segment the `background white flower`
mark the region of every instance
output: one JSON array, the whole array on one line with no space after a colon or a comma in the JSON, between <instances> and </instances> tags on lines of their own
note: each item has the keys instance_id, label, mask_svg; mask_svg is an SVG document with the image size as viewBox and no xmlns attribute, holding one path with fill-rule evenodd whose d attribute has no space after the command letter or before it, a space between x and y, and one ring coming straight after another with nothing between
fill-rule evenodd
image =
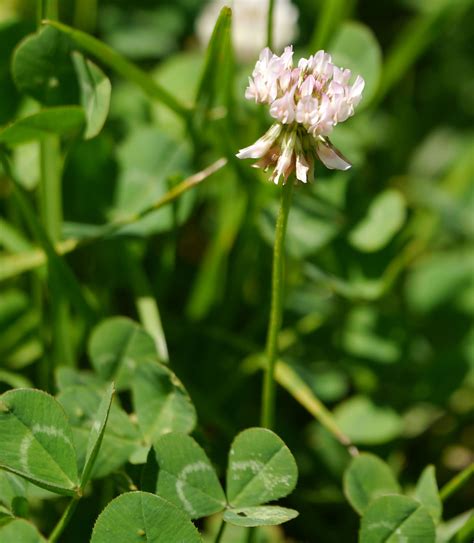
<instances>
[{"instance_id":1,"label":"background white flower","mask_svg":"<svg viewBox=\"0 0 474 543\"><path fill-rule=\"evenodd\" d=\"M266 31L268 7L268 0L213 0L205 6L196 23L196 32L202 47L206 47L213 30L216 20L222 7L231 5L233 12L233 42L237 58L242 61L253 60L266 44ZM276 50L280 50L286 45L294 41L298 31L297 25L298 9L288 0L276 0L274 11L274 46Z\"/></svg>"}]
</instances>

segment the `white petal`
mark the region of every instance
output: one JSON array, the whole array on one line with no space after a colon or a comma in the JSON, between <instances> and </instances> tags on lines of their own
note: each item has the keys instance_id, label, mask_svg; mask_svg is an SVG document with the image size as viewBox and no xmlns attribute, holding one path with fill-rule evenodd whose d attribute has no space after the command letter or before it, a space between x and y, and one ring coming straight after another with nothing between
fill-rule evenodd
<instances>
[{"instance_id":1,"label":"white petal","mask_svg":"<svg viewBox=\"0 0 474 543\"><path fill-rule=\"evenodd\" d=\"M309 74L311 75L307 76L303 83L301 84L300 91L302 97L309 96L311 96L316 82L313 75Z\"/></svg>"},{"instance_id":2,"label":"white petal","mask_svg":"<svg viewBox=\"0 0 474 543\"><path fill-rule=\"evenodd\" d=\"M242 149L236 154L237 158L242 159L250 158L253 159L258 159L263 157L270 149L280 134L282 127L279 123L274 123L267 132L252 145Z\"/></svg>"},{"instance_id":3,"label":"white petal","mask_svg":"<svg viewBox=\"0 0 474 543\"><path fill-rule=\"evenodd\" d=\"M297 133L293 132L284 137L284 141L282 147L282 151L279 157L271 179L273 180L275 184L279 184L280 178L282 175L284 184L291 169L293 155L296 139L296 134Z\"/></svg>"},{"instance_id":4,"label":"white petal","mask_svg":"<svg viewBox=\"0 0 474 543\"><path fill-rule=\"evenodd\" d=\"M344 171L349 169L351 165L335 147L328 141L319 141L316 148L316 152L318 156L325 166L329 169L335 169Z\"/></svg>"},{"instance_id":5,"label":"white petal","mask_svg":"<svg viewBox=\"0 0 474 543\"><path fill-rule=\"evenodd\" d=\"M365 86L365 81L361 76L357 76L356 80L350 89L349 94L351 103L355 106L359 103L362 97L362 93Z\"/></svg>"},{"instance_id":6,"label":"white petal","mask_svg":"<svg viewBox=\"0 0 474 543\"><path fill-rule=\"evenodd\" d=\"M308 175L310 164L306 160L303 154L298 153L296 156L296 175L297 179L306 184L308 180Z\"/></svg>"}]
</instances>

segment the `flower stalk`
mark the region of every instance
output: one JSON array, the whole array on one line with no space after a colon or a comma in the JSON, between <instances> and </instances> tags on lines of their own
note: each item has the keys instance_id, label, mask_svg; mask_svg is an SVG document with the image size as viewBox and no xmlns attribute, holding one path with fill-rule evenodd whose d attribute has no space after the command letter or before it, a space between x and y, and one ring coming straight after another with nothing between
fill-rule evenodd
<instances>
[{"instance_id":1,"label":"flower stalk","mask_svg":"<svg viewBox=\"0 0 474 543\"><path fill-rule=\"evenodd\" d=\"M48 543L56 543L69 523L69 522L73 515L79 502L80 497L79 495L72 498L65 510L62 516L56 525L53 531L48 539Z\"/></svg>"},{"instance_id":2,"label":"flower stalk","mask_svg":"<svg viewBox=\"0 0 474 543\"><path fill-rule=\"evenodd\" d=\"M264 135L253 144L240 150L236 156L241 159L256 159L253 166L266 172L271 169L270 180L277 185L282 185L281 203L276 225L273 260L271 306L266 348L266 364L263 388L261 425L270 429L274 426L275 408L275 366L277 358L277 340L282 321L284 266L284 245L293 185L299 182L305 184L313 181L315 161L319 159L329 169L348 170L352 164L333 146L328 137L336 125L350 118L361 100L365 82L361 76L357 76L351 85L352 72L348 69L341 68L333 64L331 55L322 50L307 58L301 58L295 66L293 62L293 48L289 45L280 56L274 54L269 47L263 49L252 73L245 94L247 99L269 106L269 112L274 122ZM272 12L273 2L269 3L268 40L271 45Z\"/></svg>"},{"instance_id":3,"label":"flower stalk","mask_svg":"<svg viewBox=\"0 0 474 543\"><path fill-rule=\"evenodd\" d=\"M278 336L282 323L285 257L285 242L288 219L291 203L293 187L293 182L284 184L281 195L279 212L277 217L273 255L273 261L270 317L267 335L266 352L266 365L263 386L261 418L262 427L270 428L274 427L275 409L275 365L278 353Z\"/></svg>"}]
</instances>

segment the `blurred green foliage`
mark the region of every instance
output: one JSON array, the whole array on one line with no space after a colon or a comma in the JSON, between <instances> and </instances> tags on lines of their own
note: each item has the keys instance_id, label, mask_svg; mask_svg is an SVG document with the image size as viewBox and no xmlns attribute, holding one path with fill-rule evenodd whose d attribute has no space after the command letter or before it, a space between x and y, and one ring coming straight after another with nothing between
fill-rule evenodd
<instances>
[{"instance_id":1,"label":"blurred green foliage","mask_svg":"<svg viewBox=\"0 0 474 543\"><path fill-rule=\"evenodd\" d=\"M263 349L270 298L271 251L279 190L233 156L238 149L253 142L270 122L265 113L243 99L244 87L253 66L235 60L229 42L204 54L193 32L202 3L197 0L139 0L132 4L119 0L61 2L60 20L90 32L141 67L159 87L117 71L100 56L70 58L77 45L68 35L49 27L33 37L25 37L35 29L35 3L19 0L0 4L0 123L2 127L22 116L22 122L0 132L0 143L17 144L10 157L27 206L35 206L41 167L37 140L52 129L66 137L62 181L62 240L87 238L94 228L144 210L187 177L224 156L229 164L178 200L105 237L83 243L59 265L36 230L26 223L6 173L0 169L0 392L23 385L62 391L58 398L73 418L71 383L64 385L72 368L90 369L86 342L95 323L118 314L140 321L159 344L161 321L172 367L186 387L198 413L197 439L215 461L222 477L232 436L259 421L260 372L250 358ZM299 517L283 527L258 536L263 541L336 542L357 540L358 519L343 496L342 478L351 458L344 447L315 418L300 394L304 386L331 410L338 427L360 448L384 458L400 483L382 466L381 477L410 494L427 464L434 464L439 487L474 460L474 74L474 6L471 0L391 0L386 2L299 0L299 34L295 50L309 55L313 46L326 48L341 63L367 79L365 96L357 116L335 130L333 141L355 165L348 173L333 173L317 166L315 185L297 188L289 220L287 242L287 282L284 327L279 337L282 362L301 380L278 391L277 431L295 455L300 473L297 489L284 503L300 511ZM127 416L131 399L125 398L123 409L116 406L111 411L112 434L103 439L110 458L103 454L96 473L114 475L93 481L94 494L86 496L64 536L68 542L86 541L99 512L119 491L139 483L139 469L129 460L130 444L139 435ZM57 360L57 330L53 326L55 287L72 292L66 325L72 364L54 376L44 372L44 360ZM474 504L474 488L471 484L446 501L438 541L468 542L470 535L449 527ZM30 514L42 532L52 529L60 507L38 492L29 502ZM185 108L175 111L160 98L161 88ZM45 284L45 262L57 270L56 283ZM82 103L77 76L82 87L102 89ZM112 83L110 114L101 130L108 98L107 75ZM81 141L74 132L84 121L91 139ZM0 501L12 483L0 473ZM226 541L242 541L242 532L229 530ZM84 410L100 402L92 388ZM38 99L42 105L68 107L39 113ZM98 112L83 119L79 104ZM412 498L402 497L396 507L411 507Z\"/></svg>"}]
</instances>

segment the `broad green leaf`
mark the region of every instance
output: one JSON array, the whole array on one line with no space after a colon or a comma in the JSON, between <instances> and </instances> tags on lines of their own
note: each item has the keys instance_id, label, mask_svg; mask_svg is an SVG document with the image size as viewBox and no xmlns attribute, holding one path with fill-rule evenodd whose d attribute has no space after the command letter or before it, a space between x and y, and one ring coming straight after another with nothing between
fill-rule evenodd
<instances>
[{"instance_id":1,"label":"broad green leaf","mask_svg":"<svg viewBox=\"0 0 474 543\"><path fill-rule=\"evenodd\" d=\"M0 505L0 527L13 520L15 518L14 517L11 511L6 507L2 505Z\"/></svg>"},{"instance_id":2,"label":"broad green leaf","mask_svg":"<svg viewBox=\"0 0 474 543\"><path fill-rule=\"evenodd\" d=\"M144 362L156 360L157 352L153 338L138 324L128 318L120 317L113 317L103 321L96 326L91 335L88 347L88 352L93 366L99 375L106 380L115 380L118 391L131 386L131 378L137 367Z\"/></svg>"},{"instance_id":3,"label":"broad green leaf","mask_svg":"<svg viewBox=\"0 0 474 543\"><path fill-rule=\"evenodd\" d=\"M115 391L113 383L108 385L105 391L101 402L97 410L88 439L85 464L81 476L81 487L84 488L90 478L91 472L98 455L102 443L105 430L108 419L114 392Z\"/></svg>"},{"instance_id":4,"label":"broad green leaf","mask_svg":"<svg viewBox=\"0 0 474 543\"><path fill-rule=\"evenodd\" d=\"M436 479L434 466L430 465L424 469L416 485L414 497L424 506L431 515L435 523L440 522L442 511L442 502L440 498Z\"/></svg>"},{"instance_id":5,"label":"broad green leaf","mask_svg":"<svg viewBox=\"0 0 474 543\"><path fill-rule=\"evenodd\" d=\"M416 501L408 497L392 495L380 497L371 504L362 518L359 539L359 543L435 543L435 527L432 519L427 510Z\"/></svg>"},{"instance_id":6,"label":"broad green leaf","mask_svg":"<svg viewBox=\"0 0 474 543\"><path fill-rule=\"evenodd\" d=\"M36 141L29 141L31 142L15 146L12 155L12 160L15 171L18 177L26 189L31 191L38 186L40 179L40 142Z\"/></svg>"},{"instance_id":7,"label":"broad green leaf","mask_svg":"<svg viewBox=\"0 0 474 543\"><path fill-rule=\"evenodd\" d=\"M74 64L78 78L81 95L81 102L86 114L86 128L84 138L89 139L95 137L102 129L105 123L109 111L111 92L111 84L108 78L99 67L79 53L74 51L73 56Z\"/></svg>"},{"instance_id":8,"label":"broad green leaf","mask_svg":"<svg viewBox=\"0 0 474 543\"><path fill-rule=\"evenodd\" d=\"M186 514L167 501L160 497L146 492L129 492L121 495L110 502L98 517L92 534L91 543L111 543L111 541L133 543L141 543L145 541L149 543L198 543L202 542L200 535Z\"/></svg>"},{"instance_id":9,"label":"broad green leaf","mask_svg":"<svg viewBox=\"0 0 474 543\"><path fill-rule=\"evenodd\" d=\"M279 525L295 518L298 516L298 512L294 510L277 506L258 506L254 507L250 507L234 509L227 509L224 514L224 520L231 524L241 526L252 527L270 525Z\"/></svg>"},{"instance_id":10,"label":"broad green leaf","mask_svg":"<svg viewBox=\"0 0 474 543\"><path fill-rule=\"evenodd\" d=\"M400 343L393 339L387 334L382 335L377 328L377 323L378 315L374 306L356 306L349 311L345 328L342 337L342 343L346 352L353 356L384 364L391 364L397 362L401 356L401 350Z\"/></svg>"},{"instance_id":11,"label":"broad green leaf","mask_svg":"<svg viewBox=\"0 0 474 543\"><path fill-rule=\"evenodd\" d=\"M0 143L12 146L25 143L34 140L41 140L50 135L55 134L65 136L70 136L80 131L85 121L84 110L78 106L58 106L44 109L38 113L22 118L3 128L0 132Z\"/></svg>"},{"instance_id":12,"label":"broad green leaf","mask_svg":"<svg viewBox=\"0 0 474 543\"><path fill-rule=\"evenodd\" d=\"M17 511L16 505L23 502L25 498L27 490L28 482L22 478L5 470L0 470L0 503L2 504L15 515L19 516Z\"/></svg>"},{"instance_id":13,"label":"broad green leaf","mask_svg":"<svg viewBox=\"0 0 474 543\"><path fill-rule=\"evenodd\" d=\"M14 116L21 97L15 86L10 71L12 53L19 42L31 29L30 22L15 16L8 17L9 7L7 3L6 9L7 13L3 13L2 19L0 23L0 42L2 45L0 49L0 76L2 83L0 86L0 124L7 122ZM10 8L16 9L10 3ZM2 1L2 6L6 3Z\"/></svg>"},{"instance_id":14,"label":"broad green leaf","mask_svg":"<svg viewBox=\"0 0 474 543\"><path fill-rule=\"evenodd\" d=\"M127 462L129 458L140 446L140 434L137 427L115 400L112 404L100 449L92 470L92 478L98 478L106 476L119 468ZM86 461L88 442L103 396L103 388L93 384L69 386L58 395L58 400L63 406L69 418L73 431L74 441L77 452L79 469L83 471Z\"/></svg>"},{"instance_id":15,"label":"broad green leaf","mask_svg":"<svg viewBox=\"0 0 474 543\"><path fill-rule=\"evenodd\" d=\"M179 10L174 10L168 5L159 5L152 9L139 9L129 10L125 4L121 7L117 4L105 6L101 13L101 34L106 42L117 51L129 58L138 59L155 59L167 56L176 49L183 33L185 22L183 15Z\"/></svg>"},{"instance_id":16,"label":"broad green leaf","mask_svg":"<svg viewBox=\"0 0 474 543\"><path fill-rule=\"evenodd\" d=\"M427 313L451 301L465 289L472 285L472 271L474 267L474 254L468 247L458 250L433 252L425 257L422 261L413 267L406 283L406 299L413 310L422 313Z\"/></svg>"},{"instance_id":17,"label":"broad green leaf","mask_svg":"<svg viewBox=\"0 0 474 543\"><path fill-rule=\"evenodd\" d=\"M353 459L344 474L344 494L354 509L360 514L364 514L367 509L374 500L386 494L401 494L401 489L389 466L378 457L368 453L363 453Z\"/></svg>"},{"instance_id":18,"label":"broad green leaf","mask_svg":"<svg viewBox=\"0 0 474 543\"><path fill-rule=\"evenodd\" d=\"M46 541L32 524L22 519L15 519L0 527L0 541L3 543L46 543Z\"/></svg>"},{"instance_id":19,"label":"broad green leaf","mask_svg":"<svg viewBox=\"0 0 474 543\"><path fill-rule=\"evenodd\" d=\"M98 375L91 371L83 370L85 371L79 371L73 368L65 366L62 366L56 369L56 386L59 391L63 391L69 387L80 386L87 386L93 388L101 388L105 383Z\"/></svg>"},{"instance_id":20,"label":"broad green leaf","mask_svg":"<svg viewBox=\"0 0 474 543\"><path fill-rule=\"evenodd\" d=\"M13 57L12 70L14 81L20 91L31 96L47 106L78 103L78 92L77 81L70 55L72 51L73 44L67 36L52 27L42 27L39 32L26 37L16 49Z\"/></svg>"},{"instance_id":21,"label":"broad green leaf","mask_svg":"<svg viewBox=\"0 0 474 543\"><path fill-rule=\"evenodd\" d=\"M354 247L363 252L374 252L379 250L386 246L403 225L406 218L406 204L402 195L399 191L392 189L387 189L376 197L372 202L365 217L355 227L349 234L349 241Z\"/></svg>"},{"instance_id":22,"label":"broad green leaf","mask_svg":"<svg viewBox=\"0 0 474 543\"><path fill-rule=\"evenodd\" d=\"M369 398L362 396L354 396L338 405L334 412L336 422L341 430L356 444L371 445L383 443L393 440L400 435L403 425L401 417L395 411L388 407L381 407L374 405Z\"/></svg>"},{"instance_id":23,"label":"broad green leaf","mask_svg":"<svg viewBox=\"0 0 474 543\"><path fill-rule=\"evenodd\" d=\"M112 212L113 216L118 218L143 211L166 194L170 190L172 185L170 181L184 177L190 173L191 149L186 140L174 138L157 127L141 126L134 129L118 148L118 157L120 168L120 172L117 183L114 208ZM176 203L175 210L170 206L151 212L137 223L121 229L121 233L125 233L133 235L145 235L170 230L189 216L190 205L194 200L193 193L188 193Z\"/></svg>"},{"instance_id":24,"label":"broad green leaf","mask_svg":"<svg viewBox=\"0 0 474 543\"><path fill-rule=\"evenodd\" d=\"M158 84L163 85L182 103L189 107L194 104L197 89L204 62L203 56L200 52L193 50L178 53L164 59L159 64L152 74L153 78ZM182 138L183 130L185 130L185 120L159 102L152 103L152 117L156 124L158 126L169 135L178 138Z\"/></svg>"},{"instance_id":25,"label":"broad green leaf","mask_svg":"<svg viewBox=\"0 0 474 543\"><path fill-rule=\"evenodd\" d=\"M331 53L333 60L336 65L351 69L353 74L361 75L365 81L365 86L362 101L362 105L366 105L372 100L378 87L381 74L382 62L382 58L380 46L375 36L368 26L357 22L352 21L343 23L334 37L330 42L328 49Z\"/></svg>"},{"instance_id":26,"label":"broad green leaf","mask_svg":"<svg viewBox=\"0 0 474 543\"><path fill-rule=\"evenodd\" d=\"M95 38L81 31L77 30L55 21L48 21L48 25L53 27L66 34L86 51L97 58L104 64L108 66L120 75L136 84L151 98L161 102L180 116L184 118L188 117L188 110L176 100L174 96L169 93L159 85L145 72L127 60L107 45Z\"/></svg>"},{"instance_id":27,"label":"broad green leaf","mask_svg":"<svg viewBox=\"0 0 474 543\"><path fill-rule=\"evenodd\" d=\"M269 501L276 500L287 495L294 489L297 479L297 467L293 455L283 441L272 431L262 428L252 428L243 431L235 438L230 449L226 480L227 484L227 496L229 504L233 507L249 507L263 504Z\"/></svg>"},{"instance_id":28,"label":"broad green leaf","mask_svg":"<svg viewBox=\"0 0 474 543\"><path fill-rule=\"evenodd\" d=\"M3 445L0 449L0 466L29 480L39 486L60 494L74 495L79 484L76 455L71 429L65 413L60 404L52 397L42 391L31 389L17 389L3 394L0 398L0 441Z\"/></svg>"},{"instance_id":29,"label":"broad green leaf","mask_svg":"<svg viewBox=\"0 0 474 543\"><path fill-rule=\"evenodd\" d=\"M136 371L132 383L132 399L139 426L147 443L152 444L160 435L174 431L188 433L192 431L196 423L196 412L193 404L186 390L175 374L166 367L156 362L140 364Z\"/></svg>"},{"instance_id":30,"label":"broad green leaf","mask_svg":"<svg viewBox=\"0 0 474 543\"><path fill-rule=\"evenodd\" d=\"M157 465L157 473L155 485L156 493L182 509L192 518L201 518L223 510L226 504L225 495L212 465L206 454L193 438L185 434L174 432L159 437L153 444Z\"/></svg>"}]
</instances>

